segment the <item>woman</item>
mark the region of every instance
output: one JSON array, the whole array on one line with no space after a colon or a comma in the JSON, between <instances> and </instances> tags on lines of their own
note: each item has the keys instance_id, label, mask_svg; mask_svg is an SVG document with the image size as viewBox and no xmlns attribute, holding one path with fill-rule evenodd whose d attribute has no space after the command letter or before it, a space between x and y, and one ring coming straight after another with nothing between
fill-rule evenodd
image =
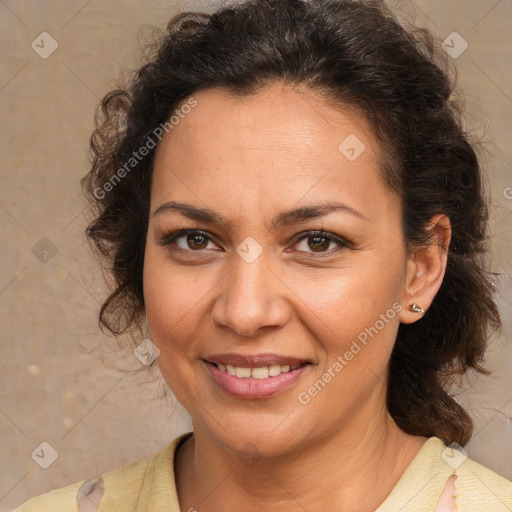
<instances>
[{"instance_id":1,"label":"woman","mask_svg":"<svg viewBox=\"0 0 512 512\"><path fill-rule=\"evenodd\" d=\"M478 157L462 128L462 106L452 97L455 87L427 30L404 30L380 0L253 0L209 14L185 13L172 19L156 51L127 87L110 92L102 101L103 116L92 138L93 166L82 183L98 214L86 232L112 270L116 286L101 308L100 323L116 335L136 327L147 319L159 369L173 393L191 415L194 428L154 455L92 480L85 480L28 501L19 511L117 510L146 511L420 511L512 510L512 483L468 458L462 448L473 434L470 415L445 391L453 379L472 369L485 373L482 363L488 337L501 323L485 265L487 212Z\"/></svg>"}]
</instances>

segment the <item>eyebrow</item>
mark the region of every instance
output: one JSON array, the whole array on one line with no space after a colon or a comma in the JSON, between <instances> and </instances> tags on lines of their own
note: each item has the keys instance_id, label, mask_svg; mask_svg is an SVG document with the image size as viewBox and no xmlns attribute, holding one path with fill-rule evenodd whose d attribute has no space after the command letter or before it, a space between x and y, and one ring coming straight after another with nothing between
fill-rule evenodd
<instances>
[{"instance_id":1,"label":"eyebrow","mask_svg":"<svg viewBox=\"0 0 512 512\"><path fill-rule=\"evenodd\" d=\"M327 202L319 204L306 206L281 212L272 220L270 227L273 231L281 227L287 226L303 222L309 219L319 218L335 211L339 211L350 214L370 223L370 221L364 214L347 205L340 203ZM214 211L208 208L201 208L190 204L173 201L162 203L153 213L153 217L166 211L175 211L193 220L201 221L213 224L217 223L223 225L228 229L232 228L233 224Z\"/></svg>"}]
</instances>

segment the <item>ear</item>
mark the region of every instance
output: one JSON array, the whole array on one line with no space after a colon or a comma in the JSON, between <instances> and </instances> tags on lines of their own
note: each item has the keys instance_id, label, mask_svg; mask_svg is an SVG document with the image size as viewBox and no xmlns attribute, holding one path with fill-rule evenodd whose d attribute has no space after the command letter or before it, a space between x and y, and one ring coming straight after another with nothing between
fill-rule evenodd
<instances>
[{"instance_id":1,"label":"ear","mask_svg":"<svg viewBox=\"0 0 512 512\"><path fill-rule=\"evenodd\" d=\"M413 312L409 307L416 302L424 311L428 310L441 286L446 270L448 251L451 238L451 226L447 215L436 215L431 219L428 229L432 237L432 241L430 245L415 247L407 262L406 280L403 299L402 300L403 308L399 316L400 322L405 324L412 323L423 317L424 313Z\"/></svg>"}]
</instances>

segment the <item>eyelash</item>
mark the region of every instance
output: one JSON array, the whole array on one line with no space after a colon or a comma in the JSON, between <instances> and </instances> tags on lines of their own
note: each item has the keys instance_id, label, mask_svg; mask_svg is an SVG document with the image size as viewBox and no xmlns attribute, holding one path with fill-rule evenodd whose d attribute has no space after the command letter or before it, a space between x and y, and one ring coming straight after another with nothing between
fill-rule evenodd
<instances>
[{"instance_id":1,"label":"eyelash","mask_svg":"<svg viewBox=\"0 0 512 512\"><path fill-rule=\"evenodd\" d=\"M169 250L173 252L196 253L200 253L208 249L194 250L190 249L190 250L176 246L175 241L183 236L194 234L201 235L209 241L215 242L215 240L205 231L198 229L179 229L166 234L156 242L158 246L167 246ZM324 238L339 245L339 249L334 251L337 252L342 249L351 248L352 244L346 240L340 237L328 232L320 230L313 230L300 233L292 240L294 245L305 239L316 237L319 238ZM315 257L325 257L325 254L329 256L334 252L332 251L322 251L318 252L298 251L316 255Z\"/></svg>"}]
</instances>

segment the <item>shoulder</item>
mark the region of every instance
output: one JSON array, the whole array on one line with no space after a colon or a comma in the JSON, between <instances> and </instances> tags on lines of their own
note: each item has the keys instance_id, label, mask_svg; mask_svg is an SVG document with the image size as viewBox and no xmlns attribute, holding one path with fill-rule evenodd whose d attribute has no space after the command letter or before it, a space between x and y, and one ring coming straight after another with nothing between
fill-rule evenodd
<instances>
[{"instance_id":1,"label":"shoulder","mask_svg":"<svg viewBox=\"0 0 512 512\"><path fill-rule=\"evenodd\" d=\"M480 512L484 510L491 510L495 512L510 512L512 508L512 483L495 472L470 458L465 450L459 446L447 446L438 438L434 437L429 439L428 444L423 452L424 459L429 461L429 470L432 476L442 476L443 487L446 486L446 481L453 476L453 500L455 508L458 512ZM437 487L435 495L440 496ZM434 478L437 482L440 478Z\"/></svg>"},{"instance_id":2,"label":"shoulder","mask_svg":"<svg viewBox=\"0 0 512 512\"><path fill-rule=\"evenodd\" d=\"M187 433L179 436L164 448L155 454L131 463L107 473L96 479L79 481L65 487L60 488L35 497L26 502L11 512L59 512L94 511L101 510L105 512L116 510L121 505L124 510L137 510L137 504L141 501L147 502L151 493L151 500L158 499L162 484L169 490L174 488L174 475L173 466L176 447L192 433Z\"/></svg>"},{"instance_id":3,"label":"shoulder","mask_svg":"<svg viewBox=\"0 0 512 512\"><path fill-rule=\"evenodd\" d=\"M90 510L103 510L103 501L115 492L117 501L126 505L127 509L136 501L145 475L154 457L150 456L107 473L100 477L89 480L82 480L61 488L53 490L44 494L34 497L12 512L74 512L78 510L89 510L82 505L87 502L90 506L94 503L97 507ZM101 503L102 509L98 508Z\"/></svg>"},{"instance_id":4,"label":"shoulder","mask_svg":"<svg viewBox=\"0 0 512 512\"><path fill-rule=\"evenodd\" d=\"M457 512L480 512L484 511L507 512L512 511L512 483L491 470L471 459L461 447L454 448L447 446L438 437L432 437L427 440L388 497L376 512L395 512L403 507L412 511L457 510ZM453 500L454 509L446 508L446 504L451 505Z\"/></svg>"},{"instance_id":5,"label":"shoulder","mask_svg":"<svg viewBox=\"0 0 512 512\"><path fill-rule=\"evenodd\" d=\"M53 512L51 511L74 512L77 510L77 491L84 482L83 481L58 489L54 490L33 498L23 504L12 512Z\"/></svg>"},{"instance_id":6,"label":"shoulder","mask_svg":"<svg viewBox=\"0 0 512 512\"><path fill-rule=\"evenodd\" d=\"M512 482L508 480L486 467L463 455L459 460L461 464L454 468L454 474L458 477L455 481L455 501L460 512L469 512L487 510L493 510L493 512L510 512L512 509Z\"/></svg>"}]
</instances>

